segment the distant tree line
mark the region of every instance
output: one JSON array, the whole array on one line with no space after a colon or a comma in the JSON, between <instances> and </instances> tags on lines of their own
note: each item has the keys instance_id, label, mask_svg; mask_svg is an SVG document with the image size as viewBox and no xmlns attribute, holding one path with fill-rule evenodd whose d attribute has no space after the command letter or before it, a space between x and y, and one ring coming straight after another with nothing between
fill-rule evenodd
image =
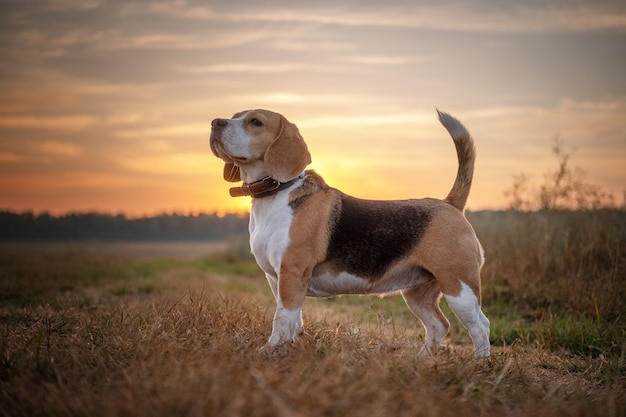
<instances>
[{"instance_id":1,"label":"distant tree line","mask_svg":"<svg viewBox=\"0 0 626 417\"><path fill-rule=\"evenodd\" d=\"M128 218L124 215L111 215L99 213L75 213L57 216L44 213L36 215L31 212L21 213L0 210L0 241L41 241L64 240L98 240L113 241L117 240L132 241L191 241L236 239L247 237L248 215L229 214L224 216L213 214L188 215L169 214L140 218Z\"/></svg>"}]
</instances>

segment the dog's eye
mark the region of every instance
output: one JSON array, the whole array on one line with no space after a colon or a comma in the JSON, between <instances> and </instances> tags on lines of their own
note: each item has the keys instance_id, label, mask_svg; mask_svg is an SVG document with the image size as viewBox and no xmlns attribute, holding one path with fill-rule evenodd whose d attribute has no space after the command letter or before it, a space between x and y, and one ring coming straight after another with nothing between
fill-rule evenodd
<instances>
[{"instance_id":1,"label":"dog's eye","mask_svg":"<svg viewBox=\"0 0 626 417\"><path fill-rule=\"evenodd\" d=\"M263 126L263 123L259 120L255 118L254 118L249 121L250 125L251 124L258 127Z\"/></svg>"}]
</instances>

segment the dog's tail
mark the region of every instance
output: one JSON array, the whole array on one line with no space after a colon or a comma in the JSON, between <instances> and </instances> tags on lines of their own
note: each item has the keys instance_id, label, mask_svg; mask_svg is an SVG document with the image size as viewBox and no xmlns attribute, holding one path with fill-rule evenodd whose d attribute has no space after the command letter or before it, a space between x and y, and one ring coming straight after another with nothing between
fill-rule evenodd
<instances>
[{"instance_id":1,"label":"dog's tail","mask_svg":"<svg viewBox=\"0 0 626 417\"><path fill-rule=\"evenodd\" d=\"M447 130L454 141L457 153L458 161L458 169L456 178L452 188L445 199L445 201L463 212L467 201L472 183L475 159L476 155L473 141L469 132L457 119L446 113L437 110L440 121Z\"/></svg>"}]
</instances>

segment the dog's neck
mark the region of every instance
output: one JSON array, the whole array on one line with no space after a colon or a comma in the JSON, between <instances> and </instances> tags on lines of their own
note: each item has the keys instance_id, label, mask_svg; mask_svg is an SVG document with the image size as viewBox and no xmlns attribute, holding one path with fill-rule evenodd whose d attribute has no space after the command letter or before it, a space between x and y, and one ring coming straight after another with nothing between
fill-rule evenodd
<instances>
[{"instance_id":1,"label":"dog's neck","mask_svg":"<svg viewBox=\"0 0 626 417\"><path fill-rule=\"evenodd\" d=\"M249 196L253 198L259 198L268 197L290 187L296 181L302 177L303 173L297 177L286 182L280 182L268 176L251 183L243 183L242 186L237 187L233 187L229 190L231 197Z\"/></svg>"}]
</instances>

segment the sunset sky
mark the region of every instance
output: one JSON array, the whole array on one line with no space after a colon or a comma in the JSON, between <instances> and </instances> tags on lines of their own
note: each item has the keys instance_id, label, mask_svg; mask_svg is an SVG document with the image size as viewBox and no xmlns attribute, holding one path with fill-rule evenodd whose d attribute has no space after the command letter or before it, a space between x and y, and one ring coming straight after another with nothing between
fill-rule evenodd
<instances>
[{"instance_id":1,"label":"sunset sky","mask_svg":"<svg viewBox=\"0 0 626 417\"><path fill-rule=\"evenodd\" d=\"M328 1L244 0L212 1L3 0L0 4L0 210L47 212L94 211L138 216L177 211L182 213L243 211L249 206L249 198L229 198L229 185L221 177L222 163L211 154L208 142L211 120L251 108L267 108L281 113L298 125L314 158L311 167L324 176L328 183L356 196L375 199L444 197L452 185L457 164L453 143L437 119L435 107L459 117L475 138L478 154L474 183L468 206L471 210L501 208L507 203L503 192L522 171L537 184L556 163L549 150L556 134L574 151L572 163L586 171L586 179L615 194L619 202L626 187L626 1L581 1L414 1Z\"/></svg>"}]
</instances>

